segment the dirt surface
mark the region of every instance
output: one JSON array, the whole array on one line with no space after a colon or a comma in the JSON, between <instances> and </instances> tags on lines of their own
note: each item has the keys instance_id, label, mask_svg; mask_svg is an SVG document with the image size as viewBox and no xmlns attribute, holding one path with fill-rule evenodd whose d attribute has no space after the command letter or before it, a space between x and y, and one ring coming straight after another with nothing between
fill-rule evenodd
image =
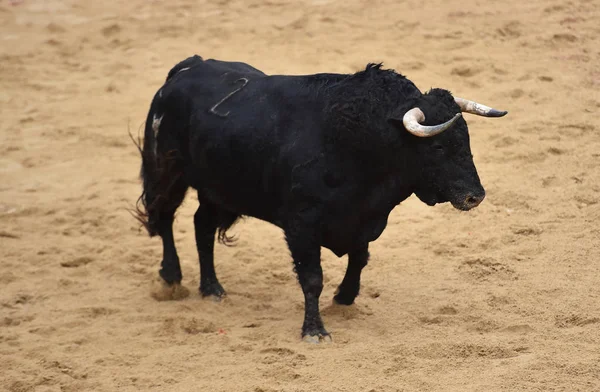
<instances>
[{"instance_id":1,"label":"dirt surface","mask_svg":"<svg viewBox=\"0 0 600 392\"><path fill-rule=\"evenodd\" d=\"M289 1L285 0L151 1L2 0L0 10L0 389L10 391L353 391L600 391L600 287L598 283L600 198L600 5L599 1L509 0L501 2L429 1ZM172 65L190 55L249 62L268 73L356 72L370 62L380 62L408 76L423 90L438 86L510 113L500 120L467 115L475 161L488 197L478 209L464 214L447 205L428 207L412 197L393 211L387 230L371 248L372 258L363 275L362 293L353 307L343 308L330 304L347 262L324 250L325 287L321 304L325 323L335 339L333 344L311 345L299 340L304 301L280 229L250 218L231 230L240 238L235 248L217 247L216 268L229 297L221 304L199 298L197 291L199 273L191 220L197 204L192 191L178 214L176 233L188 297L179 301L156 301L150 295L161 257L160 239L149 239L128 212L140 193L138 153L127 135L128 127L135 134L143 123L151 99Z\"/></svg>"}]
</instances>

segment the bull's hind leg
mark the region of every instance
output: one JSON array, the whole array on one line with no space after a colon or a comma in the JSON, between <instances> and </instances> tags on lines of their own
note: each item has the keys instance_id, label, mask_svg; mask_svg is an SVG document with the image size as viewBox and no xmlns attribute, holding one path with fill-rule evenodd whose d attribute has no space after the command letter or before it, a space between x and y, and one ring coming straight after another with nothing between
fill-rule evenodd
<instances>
[{"instance_id":1,"label":"bull's hind leg","mask_svg":"<svg viewBox=\"0 0 600 392\"><path fill-rule=\"evenodd\" d=\"M334 299L338 304L347 305L353 304L355 299L359 295L361 273L363 269L367 264L369 259L368 244L366 244L349 253L348 258L348 264L346 272L342 282L338 288Z\"/></svg>"},{"instance_id":2,"label":"bull's hind leg","mask_svg":"<svg viewBox=\"0 0 600 392\"><path fill-rule=\"evenodd\" d=\"M223 234L221 240L226 241L225 230L237 220L237 215L222 210L211 204L206 202L202 202L195 214L194 219L197 249L199 254L200 272L200 284L199 291L203 297L212 297L219 301L226 293L217 278L214 263L214 250L215 234L218 227Z\"/></svg>"},{"instance_id":3,"label":"bull's hind leg","mask_svg":"<svg viewBox=\"0 0 600 392\"><path fill-rule=\"evenodd\" d=\"M159 273L162 281L157 289L153 291L154 298L158 300L171 300L180 299L188 296L189 292L185 287L181 286L182 275L180 263L175 244L173 232L173 223L176 210L183 201L188 186L182 179L178 179L169 190L167 196L160 205L160 209L151 212L156 215L153 218L156 231L162 239L163 249L163 256Z\"/></svg>"},{"instance_id":4,"label":"bull's hind leg","mask_svg":"<svg viewBox=\"0 0 600 392\"><path fill-rule=\"evenodd\" d=\"M185 114L183 107L176 102L165 102L159 92L153 100L147 118L145 126L143 149L138 145L142 159L141 175L143 180L143 192L140 200L144 208L137 208L137 218L147 229L151 237L157 234L161 237L163 246L163 257L159 274L162 280L159 289L153 291L153 296L160 300L180 298L190 294L180 286L182 275L173 235L173 224L175 212L182 203L189 185L183 176L185 161L179 139L180 135L185 134L181 128L184 123L182 119Z\"/></svg>"}]
</instances>

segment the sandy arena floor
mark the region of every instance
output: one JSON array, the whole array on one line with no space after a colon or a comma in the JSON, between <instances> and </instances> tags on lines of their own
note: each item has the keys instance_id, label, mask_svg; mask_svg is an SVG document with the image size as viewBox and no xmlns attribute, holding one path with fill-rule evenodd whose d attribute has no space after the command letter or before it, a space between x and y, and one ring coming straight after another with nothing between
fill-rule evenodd
<instances>
[{"instance_id":1,"label":"sandy arena floor","mask_svg":"<svg viewBox=\"0 0 600 392\"><path fill-rule=\"evenodd\" d=\"M128 0L85 1L65 0L0 1L0 15L0 389L8 391L236 391L244 392L305 391L600 391L600 227L600 4L597 0L407 1L176 0L172 1ZM478 209L464 214L445 204L430 208L412 197L394 211L387 230L372 247L372 260L363 275L363 290L355 305L345 310L330 304L333 295L347 264L324 250L325 289L322 298L323 318L335 341L329 345L310 345L299 341L304 301L280 230L250 218L231 230L241 238L236 248L217 247L217 271L229 297L221 304L201 299L197 293L198 271L192 219L197 203L192 191L178 215L176 233L186 286L193 294L182 301L157 302L149 295L161 258L160 239L149 239L127 211L139 196L139 157L126 132L136 133L143 122L151 99L173 64L191 55L248 62L268 73L354 72L378 60L411 78L423 91L435 86L510 112L504 119L489 119L468 115L474 157L488 197Z\"/></svg>"}]
</instances>

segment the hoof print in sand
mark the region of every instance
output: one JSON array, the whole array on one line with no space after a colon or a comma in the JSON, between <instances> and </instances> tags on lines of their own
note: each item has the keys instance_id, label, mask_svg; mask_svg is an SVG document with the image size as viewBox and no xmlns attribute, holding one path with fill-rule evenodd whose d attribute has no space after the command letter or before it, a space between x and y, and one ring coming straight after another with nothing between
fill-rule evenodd
<instances>
[{"instance_id":1,"label":"hoof print in sand","mask_svg":"<svg viewBox=\"0 0 600 392\"><path fill-rule=\"evenodd\" d=\"M76 268L82 266L84 266L92 262L93 260L92 258L84 256L82 256L69 261L62 262L59 264L63 267L68 268Z\"/></svg>"},{"instance_id":2,"label":"hoof print in sand","mask_svg":"<svg viewBox=\"0 0 600 392\"><path fill-rule=\"evenodd\" d=\"M512 325L502 329L501 332L519 334L524 334L534 332L536 331L530 326L526 324L519 324L517 325Z\"/></svg>"},{"instance_id":3,"label":"hoof print in sand","mask_svg":"<svg viewBox=\"0 0 600 392\"><path fill-rule=\"evenodd\" d=\"M516 273L513 269L506 265L486 258L478 258L462 262L458 269L464 275L474 279L482 281L495 280L517 280L518 278Z\"/></svg>"},{"instance_id":4,"label":"hoof print in sand","mask_svg":"<svg viewBox=\"0 0 600 392\"><path fill-rule=\"evenodd\" d=\"M588 325L600 323L600 318L583 316L583 315L572 314L565 316L555 316L555 325L559 328L584 327Z\"/></svg>"}]
</instances>

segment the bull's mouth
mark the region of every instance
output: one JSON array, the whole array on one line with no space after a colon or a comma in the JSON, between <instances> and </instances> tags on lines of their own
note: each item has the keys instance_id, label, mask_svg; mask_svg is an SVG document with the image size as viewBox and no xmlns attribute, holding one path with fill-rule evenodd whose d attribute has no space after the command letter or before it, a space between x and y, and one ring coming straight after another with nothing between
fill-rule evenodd
<instances>
[{"instance_id":1,"label":"bull's mouth","mask_svg":"<svg viewBox=\"0 0 600 392\"><path fill-rule=\"evenodd\" d=\"M450 202L454 208L463 211L468 211L478 206L482 202L485 197L485 192L480 193L467 193L460 196L456 196L449 199L434 194L416 194L419 199L423 202L429 206L434 206L441 203Z\"/></svg>"},{"instance_id":2,"label":"bull's mouth","mask_svg":"<svg viewBox=\"0 0 600 392\"><path fill-rule=\"evenodd\" d=\"M451 202L452 206L456 209L462 211L468 211L474 208L475 208L475 206L471 206L463 202Z\"/></svg>"}]
</instances>

